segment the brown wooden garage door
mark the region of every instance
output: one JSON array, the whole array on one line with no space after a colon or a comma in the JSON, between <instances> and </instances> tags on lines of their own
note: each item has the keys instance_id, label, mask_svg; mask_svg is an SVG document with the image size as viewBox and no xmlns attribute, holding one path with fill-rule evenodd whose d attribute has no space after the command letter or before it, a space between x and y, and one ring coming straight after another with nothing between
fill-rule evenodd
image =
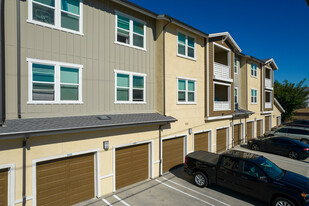
<instances>
[{"instance_id":1,"label":"brown wooden garage door","mask_svg":"<svg viewBox=\"0 0 309 206\"><path fill-rule=\"evenodd\" d=\"M265 118L265 132L270 131L270 117L268 116L266 117Z\"/></svg>"},{"instance_id":2,"label":"brown wooden garage door","mask_svg":"<svg viewBox=\"0 0 309 206\"><path fill-rule=\"evenodd\" d=\"M247 141L253 138L253 123L252 122L248 122L247 125Z\"/></svg>"},{"instance_id":3,"label":"brown wooden garage door","mask_svg":"<svg viewBox=\"0 0 309 206\"><path fill-rule=\"evenodd\" d=\"M90 154L80 155L71 157L58 159L44 162L37 164L37 205L70 205L86 200L93 198L95 196L94 187L94 154L92 153Z\"/></svg>"},{"instance_id":4,"label":"brown wooden garage door","mask_svg":"<svg viewBox=\"0 0 309 206\"><path fill-rule=\"evenodd\" d=\"M208 151L208 144L209 132L202 132L204 133L199 133L194 135L194 151L205 150L203 151Z\"/></svg>"},{"instance_id":5,"label":"brown wooden garage door","mask_svg":"<svg viewBox=\"0 0 309 206\"><path fill-rule=\"evenodd\" d=\"M258 120L257 123L257 137L260 137L262 134L262 130L261 132L262 128L262 120Z\"/></svg>"},{"instance_id":6,"label":"brown wooden garage door","mask_svg":"<svg viewBox=\"0 0 309 206\"><path fill-rule=\"evenodd\" d=\"M8 204L8 169L4 169L0 170L0 206L7 206Z\"/></svg>"},{"instance_id":7,"label":"brown wooden garage door","mask_svg":"<svg viewBox=\"0 0 309 206\"><path fill-rule=\"evenodd\" d=\"M116 149L115 167L116 177L116 190L126 186L139 182L143 180L148 179L149 175L149 144L142 144L138 145L121 148Z\"/></svg>"},{"instance_id":8,"label":"brown wooden garage door","mask_svg":"<svg viewBox=\"0 0 309 206\"><path fill-rule=\"evenodd\" d=\"M241 129L241 125L239 124L235 125L234 126L234 146L239 145L241 142L241 133L242 135Z\"/></svg>"},{"instance_id":9,"label":"brown wooden garage door","mask_svg":"<svg viewBox=\"0 0 309 206\"><path fill-rule=\"evenodd\" d=\"M217 153L222 152L226 150L226 144L227 132L227 128L223 128L225 129L218 129L217 132L217 143L216 141L217 147Z\"/></svg>"},{"instance_id":10,"label":"brown wooden garage door","mask_svg":"<svg viewBox=\"0 0 309 206\"><path fill-rule=\"evenodd\" d=\"M176 138L165 140L163 142L163 173L167 172L168 171L172 168L183 163L184 153L184 137L178 137L180 138Z\"/></svg>"},{"instance_id":11,"label":"brown wooden garage door","mask_svg":"<svg viewBox=\"0 0 309 206\"><path fill-rule=\"evenodd\" d=\"M280 117L278 117L276 118L277 126L280 126Z\"/></svg>"}]
</instances>

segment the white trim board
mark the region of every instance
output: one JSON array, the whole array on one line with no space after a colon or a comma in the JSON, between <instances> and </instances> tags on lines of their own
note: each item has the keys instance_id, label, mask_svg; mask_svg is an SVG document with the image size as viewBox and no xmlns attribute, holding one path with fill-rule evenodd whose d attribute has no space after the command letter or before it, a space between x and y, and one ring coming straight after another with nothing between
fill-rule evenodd
<instances>
[{"instance_id":1,"label":"white trim board","mask_svg":"<svg viewBox=\"0 0 309 206\"><path fill-rule=\"evenodd\" d=\"M117 191L116 190L116 149L118 148L134 146L142 144L148 144L149 148L148 152L149 158L148 156L149 165L148 178L154 178L154 160L153 162L154 155L154 151L153 147L154 141L152 140L145 140L147 141L142 141L125 144L119 145L113 147L113 192Z\"/></svg>"},{"instance_id":2,"label":"white trim board","mask_svg":"<svg viewBox=\"0 0 309 206\"><path fill-rule=\"evenodd\" d=\"M8 169L8 205L14 205L15 203L15 169L16 171L15 163L9 163L11 164L6 164L0 165L0 169Z\"/></svg>"},{"instance_id":3,"label":"white trim board","mask_svg":"<svg viewBox=\"0 0 309 206\"><path fill-rule=\"evenodd\" d=\"M101 196L100 181L100 176L99 178L100 170L99 149L92 149L94 150L89 150L80 152L70 153L61 155L46 157L32 160L32 198L33 206L36 206L37 204L37 197L36 178L36 165L37 163L46 161L51 160L64 158L68 157L81 155L85 154L94 153L94 167L95 195L96 197L100 197Z\"/></svg>"}]
</instances>

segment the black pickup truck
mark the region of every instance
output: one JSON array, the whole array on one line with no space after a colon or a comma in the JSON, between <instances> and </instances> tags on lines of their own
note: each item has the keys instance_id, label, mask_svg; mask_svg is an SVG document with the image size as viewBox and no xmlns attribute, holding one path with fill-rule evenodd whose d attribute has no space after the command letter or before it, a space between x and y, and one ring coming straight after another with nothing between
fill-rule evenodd
<instances>
[{"instance_id":1,"label":"black pickup truck","mask_svg":"<svg viewBox=\"0 0 309 206\"><path fill-rule=\"evenodd\" d=\"M204 151L199 151L188 154L185 159L185 172L194 177L195 184L200 187L206 187L213 183L224 187L267 202L273 206L309 206L309 178L292 172L281 169L265 157L250 153L234 150L229 150L222 154L216 154Z\"/></svg>"}]
</instances>

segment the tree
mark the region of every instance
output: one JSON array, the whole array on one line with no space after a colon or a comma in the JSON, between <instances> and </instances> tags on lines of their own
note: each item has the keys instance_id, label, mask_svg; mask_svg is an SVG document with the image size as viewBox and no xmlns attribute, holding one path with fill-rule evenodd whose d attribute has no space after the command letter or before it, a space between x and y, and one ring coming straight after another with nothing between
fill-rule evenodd
<instances>
[{"instance_id":1,"label":"tree","mask_svg":"<svg viewBox=\"0 0 309 206\"><path fill-rule=\"evenodd\" d=\"M275 98L279 101L282 107L284 108L285 112L282 116L283 120L283 121L291 119L293 115L293 111L296 109L302 108L305 106L305 102L308 98L309 92L304 90L308 87L307 86L303 84L305 83L306 79L305 79L296 84L289 82L286 80L282 82L284 83L280 83L276 80L274 83L274 94Z\"/></svg>"}]
</instances>

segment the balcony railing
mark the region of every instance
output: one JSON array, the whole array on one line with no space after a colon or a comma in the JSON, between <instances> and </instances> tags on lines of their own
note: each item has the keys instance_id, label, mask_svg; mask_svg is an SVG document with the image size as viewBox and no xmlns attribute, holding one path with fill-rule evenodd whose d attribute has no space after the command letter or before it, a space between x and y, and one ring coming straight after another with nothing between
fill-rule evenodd
<instances>
[{"instance_id":1,"label":"balcony railing","mask_svg":"<svg viewBox=\"0 0 309 206\"><path fill-rule=\"evenodd\" d=\"M215 101L214 104L214 110L217 111L223 111L230 110L231 107L229 106L231 105L230 102L231 101Z\"/></svg>"},{"instance_id":2,"label":"balcony railing","mask_svg":"<svg viewBox=\"0 0 309 206\"><path fill-rule=\"evenodd\" d=\"M270 102L265 102L265 108L272 108L272 103Z\"/></svg>"},{"instance_id":3,"label":"balcony railing","mask_svg":"<svg viewBox=\"0 0 309 206\"><path fill-rule=\"evenodd\" d=\"M220 63L214 62L214 75L216 78L231 79L231 70L229 66L221 64Z\"/></svg>"},{"instance_id":4,"label":"balcony railing","mask_svg":"<svg viewBox=\"0 0 309 206\"><path fill-rule=\"evenodd\" d=\"M272 88L272 83L271 79L269 79L265 78L265 87L268 88Z\"/></svg>"}]
</instances>

